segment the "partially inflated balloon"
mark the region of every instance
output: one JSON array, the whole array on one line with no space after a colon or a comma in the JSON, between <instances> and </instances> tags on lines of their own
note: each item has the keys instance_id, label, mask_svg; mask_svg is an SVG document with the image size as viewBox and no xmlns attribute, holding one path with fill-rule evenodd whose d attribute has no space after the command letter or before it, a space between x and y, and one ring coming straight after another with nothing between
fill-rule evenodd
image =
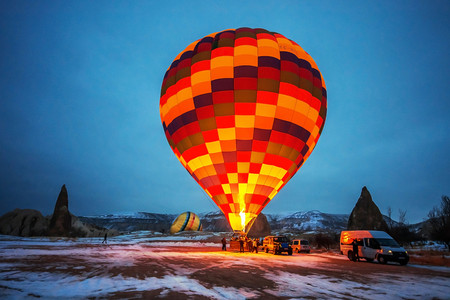
<instances>
[{"instance_id":1,"label":"partially inflated balloon","mask_svg":"<svg viewBox=\"0 0 450 300\"><path fill-rule=\"evenodd\" d=\"M173 222L170 229L171 234L183 231L202 231L202 225L200 219L195 213L191 212L185 212L181 214L180 214Z\"/></svg>"},{"instance_id":2,"label":"partially inflated balloon","mask_svg":"<svg viewBox=\"0 0 450 300\"><path fill-rule=\"evenodd\" d=\"M311 153L318 140L323 128L327 110L326 89L324 81L313 59L299 45L279 34L260 29L241 28L227 30L209 35L191 44L177 56L165 74L161 90L160 109L161 118L167 139L177 158L223 212L234 230L248 231L259 213L298 170Z\"/></svg>"}]
</instances>

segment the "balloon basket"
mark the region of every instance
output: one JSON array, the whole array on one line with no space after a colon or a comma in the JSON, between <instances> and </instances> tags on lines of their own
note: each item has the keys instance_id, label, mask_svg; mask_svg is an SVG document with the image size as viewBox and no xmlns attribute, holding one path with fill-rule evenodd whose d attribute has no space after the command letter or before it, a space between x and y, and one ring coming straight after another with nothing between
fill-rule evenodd
<instances>
[{"instance_id":1,"label":"balloon basket","mask_svg":"<svg viewBox=\"0 0 450 300\"><path fill-rule=\"evenodd\" d=\"M243 231L235 230L234 230L233 234L230 240L230 245L229 249L232 251L238 252L242 252L241 249L241 239L243 242L243 252L251 252L251 248L252 242L247 236L247 233Z\"/></svg>"}]
</instances>

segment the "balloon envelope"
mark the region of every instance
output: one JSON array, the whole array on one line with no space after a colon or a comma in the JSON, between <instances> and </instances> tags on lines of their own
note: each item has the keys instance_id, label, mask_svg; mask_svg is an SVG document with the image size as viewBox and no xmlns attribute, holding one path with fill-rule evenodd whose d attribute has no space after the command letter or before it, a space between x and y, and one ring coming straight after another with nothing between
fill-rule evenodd
<instances>
[{"instance_id":1,"label":"balloon envelope","mask_svg":"<svg viewBox=\"0 0 450 300\"><path fill-rule=\"evenodd\" d=\"M219 207L235 230L248 231L256 217L267 204L298 170L309 156L316 145L324 125L327 109L326 87L323 78L311 56L296 43L279 34L261 29L239 28L211 34L191 44L177 56L167 71L162 84L160 103L160 115L167 139L176 156L192 176Z\"/></svg>"},{"instance_id":2,"label":"balloon envelope","mask_svg":"<svg viewBox=\"0 0 450 300\"><path fill-rule=\"evenodd\" d=\"M174 220L170 229L171 234L183 231L202 231L202 225L200 219L195 213L191 212L185 212L181 214Z\"/></svg>"}]
</instances>

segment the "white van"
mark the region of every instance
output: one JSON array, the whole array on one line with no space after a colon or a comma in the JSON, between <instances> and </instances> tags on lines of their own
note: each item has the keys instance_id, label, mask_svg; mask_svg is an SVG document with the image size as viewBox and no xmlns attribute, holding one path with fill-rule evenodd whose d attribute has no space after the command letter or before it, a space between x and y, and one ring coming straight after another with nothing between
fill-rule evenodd
<instances>
[{"instance_id":1,"label":"white van","mask_svg":"<svg viewBox=\"0 0 450 300\"><path fill-rule=\"evenodd\" d=\"M377 258L379 263L385 264L389 261L399 262L402 265L406 265L409 260L409 256L406 250L402 247L388 234L382 231L375 231L357 230L355 231L342 231L340 238L340 248L341 254L346 255L351 260L353 260L353 242L355 239L358 246L358 256L370 262Z\"/></svg>"},{"instance_id":2,"label":"white van","mask_svg":"<svg viewBox=\"0 0 450 300\"><path fill-rule=\"evenodd\" d=\"M309 241L304 239L295 239L291 242L291 246L294 252L300 253L301 252L310 253L310 248Z\"/></svg>"}]
</instances>

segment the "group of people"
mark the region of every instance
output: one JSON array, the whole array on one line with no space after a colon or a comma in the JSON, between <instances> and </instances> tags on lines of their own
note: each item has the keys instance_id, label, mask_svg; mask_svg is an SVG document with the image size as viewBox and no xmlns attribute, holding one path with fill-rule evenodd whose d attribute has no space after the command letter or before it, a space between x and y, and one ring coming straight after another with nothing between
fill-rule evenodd
<instances>
[{"instance_id":1,"label":"group of people","mask_svg":"<svg viewBox=\"0 0 450 300\"><path fill-rule=\"evenodd\" d=\"M256 238L252 239L246 236L241 236L239 238L235 237L232 237L230 241L238 241L239 243L239 252L245 252L245 244L247 247L248 252L254 253L252 252L258 253L258 247L260 246L260 242L258 238ZM227 242L225 236L222 240L222 250L226 252L226 244Z\"/></svg>"},{"instance_id":2,"label":"group of people","mask_svg":"<svg viewBox=\"0 0 450 300\"><path fill-rule=\"evenodd\" d=\"M255 252L258 253L259 239L255 238L256 239L251 239L246 236L245 238L241 237L239 240L240 246L240 252L245 252L244 247L244 243L246 243L248 248L248 251L251 253Z\"/></svg>"}]
</instances>

